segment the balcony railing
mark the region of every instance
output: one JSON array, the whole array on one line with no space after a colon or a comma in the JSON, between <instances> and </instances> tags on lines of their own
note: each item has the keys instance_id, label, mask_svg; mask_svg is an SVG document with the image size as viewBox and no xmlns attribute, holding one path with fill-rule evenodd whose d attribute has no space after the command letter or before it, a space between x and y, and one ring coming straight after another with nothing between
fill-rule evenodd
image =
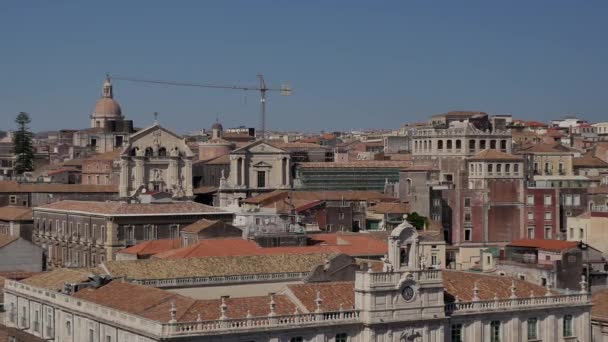
<instances>
[{"instance_id":1,"label":"balcony railing","mask_svg":"<svg viewBox=\"0 0 608 342\"><path fill-rule=\"evenodd\" d=\"M498 311L530 307L543 307L568 306L578 304L589 304L589 295L584 292L579 294L561 295L552 295L541 297L534 297L516 298L480 301L468 302L457 302L446 305L446 315L452 315L472 313L477 313L485 311Z\"/></svg>"},{"instance_id":2,"label":"balcony railing","mask_svg":"<svg viewBox=\"0 0 608 342\"><path fill-rule=\"evenodd\" d=\"M316 326L327 324L341 324L359 321L359 311L355 310L344 310L338 311L300 314L255 317L236 319L223 319L203 321L173 323L163 324L163 336L167 337L184 335L214 333L228 332L263 328L264 329L297 327Z\"/></svg>"}]
</instances>

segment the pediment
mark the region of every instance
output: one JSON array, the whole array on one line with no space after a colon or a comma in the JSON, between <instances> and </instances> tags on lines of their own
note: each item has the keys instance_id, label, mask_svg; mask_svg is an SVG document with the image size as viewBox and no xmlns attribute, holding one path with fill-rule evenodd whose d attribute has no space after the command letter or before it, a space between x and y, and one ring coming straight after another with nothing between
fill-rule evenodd
<instances>
[{"instance_id":1,"label":"pediment","mask_svg":"<svg viewBox=\"0 0 608 342\"><path fill-rule=\"evenodd\" d=\"M254 164L253 163L253 167L260 168L270 168L273 166L263 161L260 161Z\"/></svg>"},{"instance_id":2,"label":"pediment","mask_svg":"<svg viewBox=\"0 0 608 342\"><path fill-rule=\"evenodd\" d=\"M261 141L257 141L253 143L236 150L232 153L260 153L269 154L278 153L276 154L283 153L288 153L284 150L276 147L268 143Z\"/></svg>"}]
</instances>

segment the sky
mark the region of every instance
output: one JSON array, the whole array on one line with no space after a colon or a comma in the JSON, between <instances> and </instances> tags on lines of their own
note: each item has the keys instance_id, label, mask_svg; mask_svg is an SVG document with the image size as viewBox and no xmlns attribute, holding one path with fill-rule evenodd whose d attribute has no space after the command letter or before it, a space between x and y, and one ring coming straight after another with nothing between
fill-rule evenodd
<instances>
[{"instance_id":1,"label":"sky","mask_svg":"<svg viewBox=\"0 0 608 342\"><path fill-rule=\"evenodd\" d=\"M574 113L590 121L608 121L606 106L608 83L608 1L537 0L533 1L360 1L356 0L340 1L227 1L155 1L1 0L0 13L0 130L15 129L14 118L21 110L31 114L34 131L89 127L89 117L98 98L105 74L172 81L230 85L256 85L256 75L262 73L271 88L289 84L294 89L291 96L270 93L267 104L267 128L308 132L376 128L394 128L451 110L477 110L495 114L511 114L517 118L546 121ZM217 117L225 127L259 125L259 94L255 92L153 85L114 80L114 94L125 116L141 128L151 124L157 111L162 125L181 133L210 127Z\"/></svg>"}]
</instances>

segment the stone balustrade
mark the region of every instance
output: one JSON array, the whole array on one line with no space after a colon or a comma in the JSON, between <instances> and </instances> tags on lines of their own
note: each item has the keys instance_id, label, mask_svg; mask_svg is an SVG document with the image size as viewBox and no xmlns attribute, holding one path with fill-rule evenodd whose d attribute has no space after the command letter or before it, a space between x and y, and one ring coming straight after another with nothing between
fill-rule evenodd
<instances>
[{"instance_id":1,"label":"stone balustrade","mask_svg":"<svg viewBox=\"0 0 608 342\"><path fill-rule=\"evenodd\" d=\"M365 286L374 287L395 286L401 279L410 275L412 280L420 283L431 282L442 282L442 275L440 270L429 269L429 270L408 271L386 272L358 272L355 285L356 288L362 288Z\"/></svg>"},{"instance_id":2,"label":"stone balustrade","mask_svg":"<svg viewBox=\"0 0 608 342\"><path fill-rule=\"evenodd\" d=\"M494 311L515 310L528 307L532 308L576 305L589 304L589 295L585 293L579 293L567 295L554 295L539 297L529 297L489 300L465 302L456 302L445 305L446 315L454 315Z\"/></svg>"},{"instance_id":3,"label":"stone balustrade","mask_svg":"<svg viewBox=\"0 0 608 342\"><path fill-rule=\"evenodd\" d=\"M159 288L190 287L204 285L246 283L255 283L273 281L286 281L299 280L309 275L309 272L291 272L287 273L254 274L242 275L219 276L203 277L178 278L164 279L150 279L130 280L134 283Z\"/></svg>"},{"instance_id":4,"label":"stone balustrade","mask_svg":"<svg viewBox=\"0 0 608 342\"><path fill-rule=\"evenodd\" d=\"M281 315L243 318L239 319L222 319L205 321L185 322L163 324L163 337L173 337L183 335L193 335L216 334L224 332L244 331L258 329L271 329L275 328L280 329L311 326L317 327L325 324L329 325L355 323L359 322L359 311L355 310L344 310L340 311Z\"/></svg>"}]
</instances>

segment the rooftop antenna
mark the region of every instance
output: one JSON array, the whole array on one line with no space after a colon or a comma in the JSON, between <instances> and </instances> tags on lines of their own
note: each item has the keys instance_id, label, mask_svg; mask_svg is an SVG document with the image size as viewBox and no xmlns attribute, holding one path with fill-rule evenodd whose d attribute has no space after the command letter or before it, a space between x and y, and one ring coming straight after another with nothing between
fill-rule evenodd
<instances>
[{"instance_id":1,"label":"rooftop antenna","mask_svg":"<svg viewBox=\"0 0 608 342\"><path fill-rule=\"evenodd\" d=\"M266 102L267 92L274 91L278 91L283 96L290 96L292 93L292 87L288 84L284 84L279 88L271 88L267 87L265 80L262 74L258 74L257 77L258 81L258 85L254 86L225 85L211 84L188 83L172 81L144 79L120 76L115 76L111 78L114 80L129 81L139 83L147 83L180 86L221 89L251 91L258 91L260 94L260 119L259 130L256 135L258 139L264 139L266 134Z\"/></svg>"}]
</instances>

